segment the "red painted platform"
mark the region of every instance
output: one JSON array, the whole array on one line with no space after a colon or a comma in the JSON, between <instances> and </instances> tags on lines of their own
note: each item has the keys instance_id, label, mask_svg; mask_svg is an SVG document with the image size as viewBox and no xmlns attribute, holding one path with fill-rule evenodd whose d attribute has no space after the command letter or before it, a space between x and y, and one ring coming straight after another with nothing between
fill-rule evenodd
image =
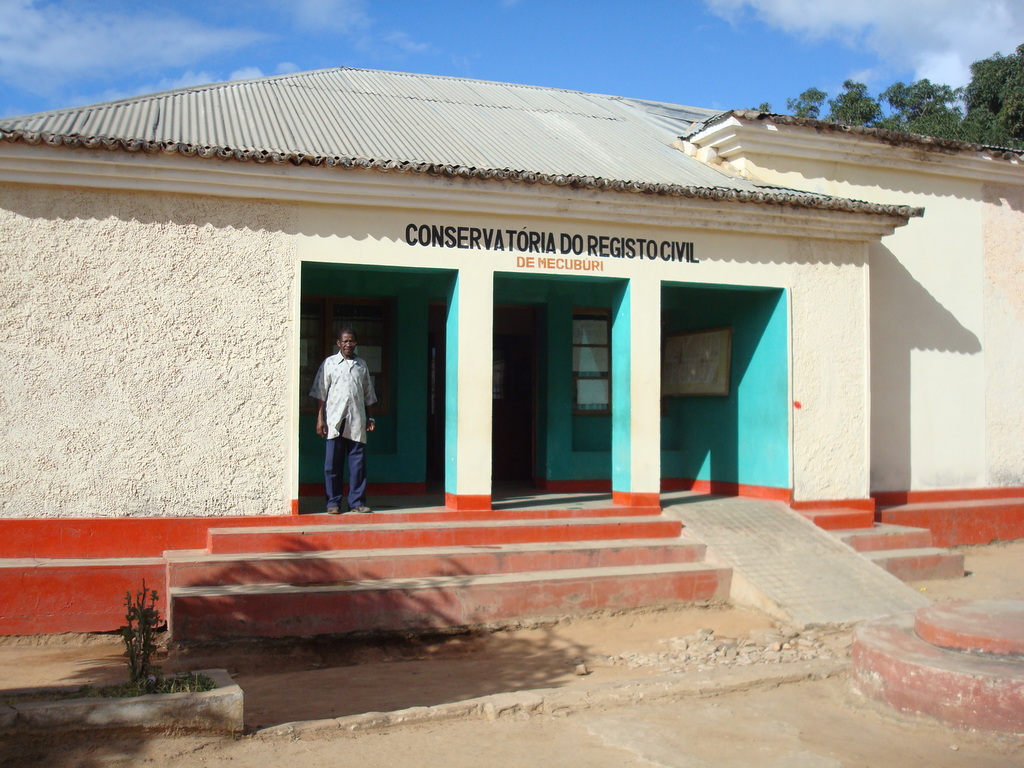
<instances>
[{"instance_id":1,"label":"red painted platform","mask_svg":"<svg viewBox=\"0 0 1024 768\"><path fill-rule=\"evenodd\" d=\"M951 610L937 605L866 622L855 627L852 650L851 680L855 690L905 713L933 717L958 728L1007 733L1024 733L1024 660L977 651L970 653L938 647L919 636L915 629L917 618L923 616L923 624L931 628L942 627L955 630L964 620L973 621L976 632L989 638L1002 637L1024 617L1024 601L980 601L972 607L970 603L961 603ZM985 611L985 602L1013 605L999 605L992 615Z\"/></svg>"},{"instance_id":2,"label":"red painted platform","mask_svg":"<svg viewBox=\"0 0 1024 768\"><path fill-rule=\"evenodd\" d=\"M1024 538L1024 497L999 497L993 498L924 501L882 508L877 514L877 521L884 523L929 529L932 533L934 546L947 547L963 545L984 544L999 540L1010 540Z\"/></svg>"},{"instance_id":3,"label":"red painted platform","mask_svg":"<svg viewBox=\"0 0 1024 768\"><path fill-rule=\"evenodd\" d=\"M975 600L937 605L918 611L915 617L915 632L923 640L935 646L951 650L982 654L1024 657L1024 601L1010 600Z\"/></svg>"}]
</instances>

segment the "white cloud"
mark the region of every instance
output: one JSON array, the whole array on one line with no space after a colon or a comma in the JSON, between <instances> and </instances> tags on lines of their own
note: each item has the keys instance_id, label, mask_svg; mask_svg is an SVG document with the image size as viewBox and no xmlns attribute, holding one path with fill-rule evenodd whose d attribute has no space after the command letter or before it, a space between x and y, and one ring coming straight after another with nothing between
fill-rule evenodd
<instances>
[{"instance_id":1,"label":"white cloud","mask_svg":"<svg viewBox=\"0 0 1024 768\"><path fill-rule=\"evenodd\" d=\"M229 75L228 80L243 80L254 79L264 77L264 73L257 67L251 66L247 66L234 71Z\"/></svg>"},{"instance_id":2,"label":"white cloud","mask_svg":"<svg viewBox=\"0 0 1024 768\"><path fill-rule=\"evenodd\" d=\"M290 17L299 28L314 32L333 31L349 34L357 34L366 32L373 22L367 14L365 0L296 0L288 6Z\"/></svg>"},{"instance_id":3,"label":"white cloud","mask_svg":"<svg viewBox=\"0 0 1024 768\"><path fill-rule=\"evenodd\" d=\"M1024 39L1024 4L1017 0L846 0L842 3L824 0L703 0L711 12L737 24L751 13L769 26L814 40L833 39L850 48L869 50L891 67L912 70L916 79L924 78L956 87L970 81L969 64L998 52L1009 55Z\"/></svg>"},{"instance_id":4,"label":"white cloud","mask_svg":"<svg viewBox=\"0 0 1024 768\"><path fill-rule=\"evenodd\" d=\"M241 28L215 28L168 13L105 13L75 5L42 4L36 0L0 0L0 75L41 88L53 87L75 81L94 79L101 75L154 72L166 67L189 66L202 59L251 45L264 37L263 33Z\"/></svg>"}]
</instances>

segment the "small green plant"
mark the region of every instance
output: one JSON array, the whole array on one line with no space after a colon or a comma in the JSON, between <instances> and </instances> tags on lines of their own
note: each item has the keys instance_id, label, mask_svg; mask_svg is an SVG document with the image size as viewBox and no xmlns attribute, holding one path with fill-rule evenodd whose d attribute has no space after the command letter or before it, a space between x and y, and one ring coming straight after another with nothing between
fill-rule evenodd
<instances>
[{"instance_id":1,"label":"small green plant","mask_svg":"<svg viewBox=\"0 0 1024 768\"><path fill-rule=\"evenodd\" d=\"M130 677L130 684L138 689L140 693L152 693L158 689L161 682L160 669L153 664L153 655L157 649L155 639L160 623L160 617L156 605L158 596L156 590L148 590L143 579L142 588L134 597L130 591L126 593L126 625L121 627L121 634L125 644Z\"/></svg>"}]
</instances>

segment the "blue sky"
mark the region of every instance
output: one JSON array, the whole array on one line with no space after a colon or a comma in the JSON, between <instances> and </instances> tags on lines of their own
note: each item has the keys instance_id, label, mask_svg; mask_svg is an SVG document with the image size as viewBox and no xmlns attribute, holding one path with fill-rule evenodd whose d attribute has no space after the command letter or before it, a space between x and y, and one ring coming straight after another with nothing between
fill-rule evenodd
<instances>
[{"instance_id":1,"label":"blue sky","mask_svg":"<svg viewBox=\"0 0 1024 768\"><path fill-rule=\"evenodd\" d=\"M875 94L897 80L909 81L923 77L956 86L968 81L968 64L998 51L1009 55L1024 39L1024 0L652 0L572 2L568 0L260 0L149 2L142 0L0 0L0 117L93 103L196 84L340 66L395 70L514 82L628 96L720 109L754 107L765 101L784 112L786 100L813 86L836 94L845 78L861 80Z\"/></svg>"}]
</instances>

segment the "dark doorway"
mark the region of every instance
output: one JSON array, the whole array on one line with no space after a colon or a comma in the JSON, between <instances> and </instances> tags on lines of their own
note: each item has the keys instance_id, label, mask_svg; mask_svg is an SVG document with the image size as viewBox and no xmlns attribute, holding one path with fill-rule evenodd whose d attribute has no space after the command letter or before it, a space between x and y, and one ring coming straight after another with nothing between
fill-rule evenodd
<instances>
[{"instance_id":1,"label":"dark doorway","mask_svg":"<svg viewBox=\"0 0 1024 768\"><path fill-rule=\"evenodd\" d=\"M429 308L428 325L427 395L427 481L431 484L443 484L445 468L445 398L446 354L446 306L442 304L431 304Z\"/></svg>"},{"instance_id":2,"label":"dark doorway","mask_svg":"<svg viewBox=\"0 0 1024 768\"><path fill-rule=\"evenodd\" d=\"M533 482L535 465L536 383L536 312L532 307L516 306L496 306L494 319L492 423L492 478L494 482Z\"/></svg>"}]
</instances>

